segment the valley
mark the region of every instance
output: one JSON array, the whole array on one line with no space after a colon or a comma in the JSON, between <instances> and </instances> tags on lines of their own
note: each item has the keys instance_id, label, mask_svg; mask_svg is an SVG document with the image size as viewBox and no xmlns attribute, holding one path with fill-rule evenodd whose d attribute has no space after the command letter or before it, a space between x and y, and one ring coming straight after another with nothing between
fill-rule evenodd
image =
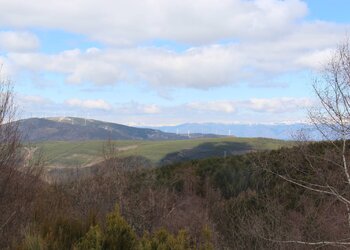
<instances>
[{"instance_id":1,"label":"valley","mask_svg":"<svg viewBox=\"0 0 350 250\"><path fill-rule=\"evenodd\" d=\"M231 136L223 136L211 134L191 134L191 136L172 133L163 132L153 129L136 128L119 124L102 122L102 121L71 117L63 117L59 118L32 118L18 121L24 138L30 142L25 144L25 148L33 154L33 148L36 148L34 155L43 154L46 168L67 168L86 167L91 166L103 160L102 153L103 145L109 140L111 140L116 154L115 157L128 157L133 156L142 157L153 165L156 166L189 160L200 159L212 157L222 157L256 151L276 149L286 146L294 145L292 141L287 141L265 138L243 138Z\"/></svg>"},{"instance_id":2,"label":"valley","mask_svg":"<svg viewBox=\"0 0 350 250\"><path fill-rule=\"evenodd\" d=\"M229 138L213 138L185 140L155 141L142 141L128 140L112 141L114 148L115 146L116 156L121 158L133 156L141 157L148 161L153 165L156 166L189 160L200 159L214 157L223 157L233 155L242 154L254 151L276 149L292 145L292 142L263 138L240 138L233 137ZM42 153L44 157L45 168L49 169L62 168L76 168L92 166L104 160L102 154L103 145L107 141L50 141L37 143L33 145L27 145L28 148L37 147L36 154Z\"/></svg>"}]
</instances>

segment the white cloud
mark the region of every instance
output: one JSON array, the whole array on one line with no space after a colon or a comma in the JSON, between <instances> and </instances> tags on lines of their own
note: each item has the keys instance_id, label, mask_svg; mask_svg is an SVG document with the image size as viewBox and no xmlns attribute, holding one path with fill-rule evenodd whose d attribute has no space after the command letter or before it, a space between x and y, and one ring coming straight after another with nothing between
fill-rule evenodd
<instances>
[{"instance_id":1,"label":"white cloud","mask_svg":"<svg viewBox=\"0 0 350 250\"><path fill-rule=\"evenodd\" d=\"M327 49L323 50L310 52L300 57L297 61L298 64L303 65L308 68L311 68L316 70L320 70L325 66L324 63L325 62L329 61L332 57L334 55L335 51L334 49Z\"/></svg>"},{"instance_id":2,"label":"white cloud","mask_svg":"<svg viewBox=\"0 0 350 250\"><path fill-rule=\"evenodd\" d=\"M259 98L261 99L256 98L240 101L223 101L199 102L195 102L187 104L186 105L187 108L204 112L232 113L244 111L254 112L269 113L280 113L300 111L304 109L312 106L313 102L310 98L296 98L282 97L280 98L265 98L267 99Z\"/></svg>"},{"instance_id":3,"label":"white cloud","mask_svg":"<svg viewBox=\"0 0 350 250\"><path fill-rule=\"evenodd\" d=\"M320 29L321 24L317 22L313 25L309 24L301 26L299 30L293 32L289 35L270 41L261 41L229 44L225 45L213 45L194 47L181 52L176 52L160 48L141 47L137 48L101 49L92 48L82 51L78 49L63 51L57 54L27 53L9 53L6 59L14 68L31 70L38 72L47 71L62 74L66 77L66 82L76 84L90 82L98 85L113 84L120 82L136 83L140 82L149 84L157 89L171 87L178 87L204 89L245 82L251 85L262 86L270 82L279 74L304 69L314 69L321 65L339 41L343 39L343 29L324 23L324 29ZM326 28L327 34L323 33Z\"/></svg>"},{"instance_id":4,"label":"white cloud","mask_svg":"<svg viewBox=\"0 0 350 250\"><path fill-rule=\"evenodd\" d=\"M147 114L155 114L160 113L161 110L159 106L154 104L149 104L151 105L144 105L142 108L143 112Z\"/></svg>"},{"instance_id":5,"label":"white cloud","mask_svg":"<svg viewBox=\"0 0 350 250\"><path fill-rule=\"evenodd\" d=\"M200 0L192 1L154 0L136 1L94 0L54 1L49 4L43 0L24 2L20 0L0 0L1 9L0 24L10 27L23 29L29 27L56 29L82 34L106 44L104 49L90 48L86 50L72 49L53 54L47 54L30 52L35 46L35 36L27 49L9 49L7 57L0 58L12 67L12 71L25 69L37 72L51 72L61 74L65 77L67 83L77 84L84 83L93 83L97 85L115 84L119 82L136 83L147 83L160 92L162 88L190 88L205 89L245 82L252 86L265 86L272 82L278 74L304 69L318 69L337 43L343 39L345 32L350 26L327 22L304 20L308 10L306 3L300 0L251 0ZM186 43L195 46L182 52L177 52L160 48L153 48L134 45L158 39ZM29 37L31 33L9 32L5 34L25 34ZM232 42L224 45L219 42L223 40ZM130 46L114 46L128 43ZM23 45L24 39L17 39Z\"/></svg>"},{"instance_id":6,"label":"white cloud","mask_svg":"<svg viewBox=\"0 0 350 250\"><path fill-rule=\"evenodd\" d=\"M236 107L235 109L236 104L235 102L227 101L211 101L213 102L208 102L204 103L200 102L194 102L187 104L187 108L188 107L195 110L204 111L210 111L228 113L232 113L236 111Z\"/></svg>"},{"instance_id":7,"label":"white cloud","mask_svg":"<svg viewBox=\"0 0 350 250\"><path fill-rule=\"evenodd\" d=\"M134 102L129 102L131 103L117 104L115 110L119 113L120 113L128 115L134 114L139 115L152 115L161 113L162 109L161 107L155 104L145 104Z\"/></svg>"},{"instance_id":8,"label":"white cloud","mask_svg":"<svg viewBox=\"0 0 350 250\"><path fill-rule=\"evenodd\" d=\"M303 98L280 97L282 98L251 99L241 100L222 100L185 103L181 105L171 106L164 106L160 107L161 111L150 116L140 114L136 112L129 112L117 119L127 123L134 122L140 124L176 124L192 122L223 122L230 123L234 122L245 123L249 123L297 121L305 119L305 110L314 104L313 99ZM121 114L118 108L117 113ZM142 104L137 104L141 106Z\"/></svg>"},{"instance_id":9,"label":"white cloud","mask_svg":"<svg viewBox=\"0 0 350 250\"><path fill-rule=\"evenodd\" d=\"M21 106L22 105L40 105L52 103L50 102L52 101L44 97L36 95L20 95L19 97L18 95L18 100Z\"/></svg>"},{"instance_id":10,"label":"white cloud","mask_svg":"<svg viewBox=\"0 0 350 250\"><path fill-rule=\"evenodd\" d=\"M250 1L240 0L199 0L193 1L179 0L175 1L171 0L131 0L127 1L119 0L92 0L54 1L48 2L44 0L29 1L15 0L0 0L1 12L0 21L1 25L5 27L23 28L34 27L63 30L80 34L84 34L93 39L110 44L130 44L148 40L161 39L194 44L210 43L228 38L243 39L249 39L272 38L288 32L308 11L305 3L300 0L254 0Z\"/></svg>"},{"instance_id":11,"label":"white cloud","mask_svg":"<svg viewBox=\"0 0 350 250\"><path fill-rule=\"evenodd\" d=\"M251 110L255 112L276 113L280 113L291 112L307 108L312 106L314 103L311 99L307 98L294 98L282 97L280 98L264 99L260 99L254 98L249 100L242 103L242 106L249 110Z\"/></svg>"},{"instance_id":12,"label":"white cloud","mask_svg":"<svg viewBox=\"0 0 350 250\"><path fill-rule=\"evenodd\" d=\"M23 52L36 50L39 46L39 40L34 34L27 32L2 31L4 32L0 32L0 51L11 52Z\"/></svg>"},{"instance_id":13,"label":"white cloud","mask_svg":"<svg viewBox=\"0 0 350 250\"><path fill-rule=\"evenodd\" d=\"M69 99L64 102L69 106L89 109L111 110L111 106L105 101L101 99L91 100L70 99Z\"/></svg>"},{"instance_id":14,"label":"white cloud","mask_svg":"<svg viewBox=\"0 0 350 250\"><path fill-rule=\"evenodd\" d=\"M111 105L105 100L98 99L92 100L69 99L63 103L54 101L38 96L20 96L20 108L24 110L24 114L34 116L44 117L65 116L84 117L105 120L125 124L135 123L136 124L176 124L188 122L234 122L249 123L272 122L297 121L305 119L305 109L314 104L312 100L305 98L292 98L288 97L264 99L251 99L235 101L229 100L219 100L207 102L195 102L187 103L171 106L162 106L153 104L136 102L122 103Z\"/></svg>"}]
</instances>

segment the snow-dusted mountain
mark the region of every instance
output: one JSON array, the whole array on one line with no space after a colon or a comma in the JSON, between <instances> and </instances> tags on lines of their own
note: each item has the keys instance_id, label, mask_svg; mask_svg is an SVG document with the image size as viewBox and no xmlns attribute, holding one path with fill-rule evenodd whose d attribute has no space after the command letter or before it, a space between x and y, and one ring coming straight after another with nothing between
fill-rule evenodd
<instances>
[{"instance_id":1,"label":"snow-dusted mountain","mask_svg":"<svg viewBox=\"0 0 350 250\"><path fill-rule=\"evenodd\" d=\"M211 123L186 123L178 125L170 126L154 126L149 128L157 129L166 132L181 134L196 133L225 135L229 136L246 137L262 137L279 139L290 140L294 139L301 130L315 137L315 132L312 126L308 124L304 123L286 123L264 124L233 124Z\"/></svg>"}]
</instances>

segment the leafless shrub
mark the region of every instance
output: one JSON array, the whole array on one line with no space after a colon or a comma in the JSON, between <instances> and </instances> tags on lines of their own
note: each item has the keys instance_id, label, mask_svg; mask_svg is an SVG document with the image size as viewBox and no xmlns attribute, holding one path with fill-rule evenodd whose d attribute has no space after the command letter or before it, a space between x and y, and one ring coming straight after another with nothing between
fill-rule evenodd
<instances>
[{"instance_id":1,"label":"leafless shrub","mask_svg":"<svg viewBox=\"0 0 350 250\"><path fill-rule=\"evenodd\" d=\"M14 102L13 86L11 81L1 78L0 81L0 237L7 240L0 240L0 247L4 247L8 245L12 237L18 236L21 228L27 221L31 203L35 197L36 191L40 184L41 166L41 156L34 159L26 147L22 144L21 135L16 118L16 106Z\"/></svg>"}]
</instances>

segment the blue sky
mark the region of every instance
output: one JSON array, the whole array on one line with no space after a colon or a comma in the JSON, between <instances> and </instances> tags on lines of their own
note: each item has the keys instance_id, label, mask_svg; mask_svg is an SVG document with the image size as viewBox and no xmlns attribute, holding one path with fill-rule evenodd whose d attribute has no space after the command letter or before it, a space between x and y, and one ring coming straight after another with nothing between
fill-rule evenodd
<instances>
[{"instance_id":1,"label":"blue sky","mask_svg":"<svg viewBox=\"0 0 350 250\"><path fill-rule=\"evenodd\" d=\"M57 1L49 4L43 0L26 1L20 0L0 0L0 7L3 13L0 17L0 62L2 66L2 75L13 79L21 117L40 116L82 116L133 125L165 125L194 122L255 123L292 122L307 120L306 110L315 104L311 83L336 46L343 41L350 30L350 18L347 12L350 8L350 1L342 0L221 0L176 1L166 0L125 1L95 0Z\"/></svg>"}]
</instances>

